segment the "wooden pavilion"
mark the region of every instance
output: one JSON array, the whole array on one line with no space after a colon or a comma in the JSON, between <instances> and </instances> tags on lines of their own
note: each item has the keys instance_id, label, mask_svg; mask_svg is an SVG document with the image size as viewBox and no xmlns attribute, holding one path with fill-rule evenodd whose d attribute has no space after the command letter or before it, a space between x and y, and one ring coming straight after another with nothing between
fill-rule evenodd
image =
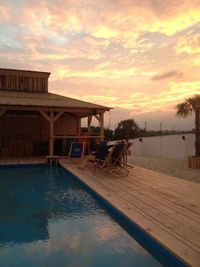
<instances>
[{"instance_id":1,"label":"wooden pavilion","mask_svg":"<svg viewBox=\"0 0 200 267\"><path fill-rule=\"evenodd\" d=\"M89 145L91 140L104 139L104 113L111 108L103 106L74 99L54 94L48 92L48 79L51 73L33 71L10 69L0 68L0 157L11 156L15 156L19 157L26 156L31 156L48 155L52 156L57 152L65 154L67 144L69 145L70 140L87 141ZM93 116L99 122L100 130L99 135L91 135L90 127ZM87 118L87 133L81 133L81 118Z\"/></svg>"}]
</instances>

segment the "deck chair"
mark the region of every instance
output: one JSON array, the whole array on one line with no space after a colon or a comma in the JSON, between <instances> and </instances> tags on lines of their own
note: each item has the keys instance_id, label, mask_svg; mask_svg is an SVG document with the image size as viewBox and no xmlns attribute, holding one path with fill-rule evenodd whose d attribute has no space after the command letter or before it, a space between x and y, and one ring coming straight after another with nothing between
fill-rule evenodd
<instances>
[{"instance_id":1,"label":"deck chair","mask_svg":"<svg viewBox=\"0 0 200 267\"><path fill-rule=\"evenodd\" d=\"M127 159L127 155L129 150L133 143L129 142L124 143L124 147L123 144L119 144L119 145L113 153L112 158L112 167L111 171L117 175L122 176L127 176L130 170L130 168L133 168L133 166L129 164L128 165Z\"/></svg>"},{"instance_id":2,"label":"deck chair","mask_svg":"<svg viewBox=\"0 0 200 267\"><path fill-rule=\"evenodd\" d=\"M92 154L93 157L88 160L93 163L94 163L94 168L95 166L94 172L96 171L96 167L101 165L104 161L109 153L109 150L113 145L106 146L108 145L106 144L102 142L103 143L100 143L97 147L96 151L93 153Z\"/></svg>"},{"instance_id":3,"label":"deck chair","mask_svg":"<svg viewBox=\"0 0 200 267\"><path fill-rule=\"evenodd\" d=\"M127 143L125 150L123 152L123 159L122 157L123 162L122 162L124 166L126 166L132 168L133 168L133 165L128 164L128 154L129 156L131 152L130 149L134 142L127 142L126 145Z\"/></svg>"},{"instance_id":4,"label":"deck chair","mask_svg":"<svg viewBox=\"0 0 200 267\"><path fill-rule=\"evenodd\" d=\"M104 169L106 173L111 173L117 176L126 176L128 175L128 171L124 168L123 159L123 154L126 149L127 145L126 143L122 142L118 142L114 144L109 153L105 156L105 159L98 159L98 157L95 161L95 166L94 175L96 172L96 168L98 167Z\"/></svg>"},{"instance_id":5,"label":"deck chair","mask_svg":"<svg viewBox=\"0 0 200 267\"><path fill-rule=\"evenodd\" d=\"M69 156L70 161L76 163L76 162L80 162L83 158L84 152L84 146L85 146L83 142L72 142L71 145L70 149Z\"/></svg>"},{"instance_id":6,"label":"deck chair","mask_svg":"<svg viewBox=\"0 0 200 267\"><path fill-rule=\"evenodd\" d=\"M109 149L113 146L111 145L112 146L103 143L101 144L99 144L95 153L95 160L105 160L106 157L109 153Z\"/></svg>"}]
</instances>

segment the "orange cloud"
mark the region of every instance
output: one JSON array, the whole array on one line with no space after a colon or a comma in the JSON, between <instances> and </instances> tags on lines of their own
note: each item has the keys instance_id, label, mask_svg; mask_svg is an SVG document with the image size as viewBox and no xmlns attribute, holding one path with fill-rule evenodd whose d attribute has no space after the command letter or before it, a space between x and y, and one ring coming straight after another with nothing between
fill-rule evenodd
<instances>
[{"instance_id":1,"label":"orange cloud","mask_svg":"<svg viewBox=\"0 0 200 267\"><path fill-rule=\"evenodd\" d=\"M163 33L170 36L170 35L174 35L175 33L180 32L194 25L199 22L200 22L200 9L195 10L187 11L186 12L175 17L162 20L158 20L153 23L148 31L155 32L157 31Z\"/></svg>"},{"instance_id":2,"label":"orange cloud","mask_svg":"<svg viewBox=\"0 0 200 267\"><path fill-rule=\"evenodd\" d=\"M200 33L196 34L193 34L193 33L185 37L181 38L178 42L175 48L177 53L179 54L183 53L190 54L199 54L200 52Z\"/></svg>"},{"instance_id":3,"label":"orange cloud","mask_svg":"<svg viewBox=\"0 0 200 267\"><path fill-rule=\"evenodd\" d=\"M8 20L10 20L12 15L11 13L12 13L10 8L6 4L0 3L0 20L10 21Z\"/></svg>"},{"instance_id":4,"label":"orange cloud","mask_svg":"<svg viewBox=\"0 0 200 267\"><path fill-rule=\"evenodd\" d=\"M93 30L92 32L92 36L99 38L108 39L114 38L118 36L119 33L115 30L111 29L113 28L108 28L107 26L100 24L101 25L96 25Z\"/></svg>"}]
</instances>

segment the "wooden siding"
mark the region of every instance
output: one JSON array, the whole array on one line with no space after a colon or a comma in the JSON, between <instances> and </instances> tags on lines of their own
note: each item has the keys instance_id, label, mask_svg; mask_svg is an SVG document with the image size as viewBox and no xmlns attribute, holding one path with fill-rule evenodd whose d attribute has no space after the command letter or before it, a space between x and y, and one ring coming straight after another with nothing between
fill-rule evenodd
<instances>
[{"instance_id":1,"label":"wooden siding","mask_svg":"<svg viewBox=\"0 0 200 267\"><path fill-rule=\"evenodd\" d=\"M42 147L45 143L46 149L44 150L44 154L47 154L49 135L49 126L47 121L42 117L18 116L2 116L0 119L0 130L1 128L0 137L0 156L31 156L38 153L42 154ZM41 149L39 148L41 145Z\"/></svg>"},{"instance_id":2,"label":"wooden siding","mask_svg":"<svg viewBox=\"0 0 200 267\"><path fill-rule=\"evenodd\" d=\"M23 156L44 155L48 155L49 139L49 122L42 116L22 116L18 115L14 116L8 115L10 116L1 116L0 119L0 157L9 156ZM71 115L65 114L67 115L56 120L54 130L56 135L72 135L76 136L78 134L79 120L75 117Z\"/></svg>"},{"instance_id":3,"label":"wooden siding","mask_svg":"<svg viewBox=\"0 0 200 267\"><path fill-rule=\"evenodd\" d=\"M29 92L48 92L48 81L49 73L43 73L37 72L27 71L0 69L0 90L24 91Z\"/></svg>"},{"instance_id":4,"label":"wooden siding","mask_svg":"<svg viewBox=\"0 0 200 267\"><path fill-rule=\"evenodd\" d=\"M66 116L62 117L55 121L54 130L54 135L61 135L59 136L66 135L78 135L79 127L79 119L77 117L73 116L67 114Z\"/></svg>"}]
</instances>

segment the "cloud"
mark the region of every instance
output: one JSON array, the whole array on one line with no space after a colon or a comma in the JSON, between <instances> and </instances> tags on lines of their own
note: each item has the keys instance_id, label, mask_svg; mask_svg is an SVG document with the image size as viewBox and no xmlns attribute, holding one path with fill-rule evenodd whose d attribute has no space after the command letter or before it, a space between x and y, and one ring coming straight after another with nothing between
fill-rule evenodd
<instances>
[{"instance_id":1,"label":"cloud","mask_svg":"<svg viewBox=\"0 0 200 267\"><path fill-rule=\"evenodd\" d=\"M101 24L101 25L94 26L96 27L94 29L92 35L93 36L98 38L109 39L117 37L118 33L116 30L112 30L112 29L105 26Z\"/></svg>"},{"instance_id":2,"label":"cloud","mask_svg":"<svg viewBox=\"0 0 200 267\"><path fill-rule=\"evenodd\" d=\"M195 33L192 31L186 36L184 36L178 41L176 46L175 49L178 55L179 54L185 53L188 54L196 54L196 55L200 54L200 33Z\"/></svg>"},{"instance_id":3,"label":"cloud","mask_svg":"<svg viewBox=\"0 0 200 267\"><path fill-rule=\"evenodd\" d=\"M11 9L6 4L0 3L0 16L1 20L8 21L11 19Z\"/></svg>"},{"instance_id":4,"label":"cloud","mask_svg":"<svg viewBox=\"0 0 200 267\"><path fill-rule=\"evenodd\" d=\"M178 71L173 70L165 73L164 73L156 75L155 74L152 78L153 81L158 81L171 78L175 78L173 77L178 78L183 77L183 73L182 72L178 72Z\"/></svg>"},{"instance_id":5,"label":"cloud","mask_svg":"<svg viewBox=\"0 0 200 267\"><path fill-rule=\"evenodd\" d=\"M185 11L185 13L179 15L179 13L176 17L172 18L168 18L163 20L158 20L154 23L153 23L151 28L150 29L151 32L160 32L165 34L169 36L173 35L176 33L184 31L184 30L189 28L193 25L197 24L200 20L200 9L196 9L198 10Z\"/></svg>"},{"instance_id":6,"label":"cloud","mask_svg":"<svg viewBox=\"0 0 200 267\"><path fill-rule=\"evenodd\" d=\"M14 1L10 0L2 0L0 4L0 51L1 65L5 67L36 70L41 71L48 71L52 73L49 80L50 91L79 99L119 108L114 119L118 116L122 119L126 116L146 114L151 117L152 112L170 112L177 101L181 101L185 98L197 92L200 87L198 74L200 65L200 2L196 0L192 1L186 0L179 1L175 0L162 1L158 0L104 0L100 1L94 0L57 0L53 1L47 0Z\"/></svg>"}]
</instances>

